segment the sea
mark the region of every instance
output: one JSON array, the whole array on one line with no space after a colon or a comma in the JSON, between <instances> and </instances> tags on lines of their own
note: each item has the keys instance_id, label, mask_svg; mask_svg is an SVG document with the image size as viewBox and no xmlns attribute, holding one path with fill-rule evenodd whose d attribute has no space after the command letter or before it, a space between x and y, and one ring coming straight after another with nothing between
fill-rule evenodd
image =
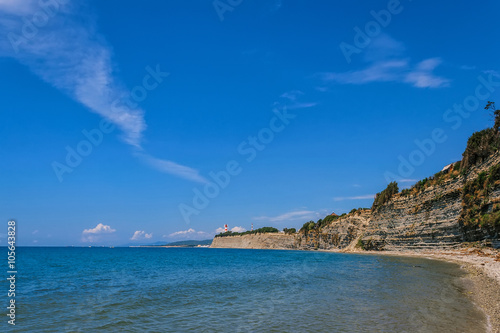
<instances>
[{"instance_id":1,"label":"sea","mask_svg":"<svg viewBox=\"0 0 500 333\"><path fill-rule=\"evenodd\" d=\"M104 248L22 247L17 249L16 304L15 326L8 324L7 301L3 302L4 315L0 327L0 332L460 332L487 332L487 322L484 314L471 302L463 285L463 273L456 264L419 258L305 251L253 250L199 248ZM0 293L6 296L9 286L5 278L1 280Z\"/></svg>"}]
</instances>

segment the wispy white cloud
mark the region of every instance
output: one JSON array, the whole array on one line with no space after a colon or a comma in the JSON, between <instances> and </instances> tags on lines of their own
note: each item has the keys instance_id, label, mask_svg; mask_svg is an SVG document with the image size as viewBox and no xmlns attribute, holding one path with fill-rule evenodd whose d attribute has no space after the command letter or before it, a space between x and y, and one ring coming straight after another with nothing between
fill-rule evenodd
<instances>
[{"instance_id":1,"label":"wispy white cloud","mask_svg":"<svg viewBox=\"0 0 500 333\"><path fill-rule=\"evenodd\" d=\"M301 103L297 102L297 103L292 104L288 106L288 109L292 110L294 109L298 109L309 108L317 106L319 104L316 102L307 102Z\"/></svg>"},{"instance_id":2,"label":"wispy white cloud","mask_svg":"<svg viewBox=\"0 0 500 333\"><path fill-rule=\"evenodd\" d=\"M140 146L143 132L146 127L143 110L139 108L131 108L120 103L121 98L128 93L113 76L113 65L111 59L111 49L102 36L97 33L95 24L87 17L85 26L78 20L74 19L69 11L73 8L69 5L59 5L58 9L45 26L38 28L31 34L23 33L23 25L27 21L22 18L28 8L33 13L43 13L43 7L35 5L32 1L18 1L27 5L20 11L18 2L6 1L0 8L2 14L0 20L0 25L9 27L10 32L9 37L12 47L10 55L26 65L43 80L66 93L93 112L98 114L115 124L123 131L125 141L134 146ZM2 44L4 48L8 45Z\"/></svg>"},{"instance_id":3,"label":"wispy white cloud","mask_svg":"<svg viewBox=\"0 0 500 333\"><path fill-rule=\"evenodd\" d=\"M438 58L431 58L420 62L416 65L412 67L408 59L381 61L374 63L363 69L357 71L321 73L320 76L324 81L345 84L365 84L373 82L398 82L407 83L418 88L437 88L449 86L450 80L436 75L432 72L442 61Z\"/></svg>"},{"instance_id":4,"label":"wispy white cloud","mask_svg":"<svg viewBox=\"0 0 500 333\"><path fill-rule=\"evenodd\" d=\"M274 106L278 107L283 105L284 104L286 108L291 110L293 109L297 109L310 108L318 105L318 103L316 102L300 102L298 98L304 95L303 91L297 90L291 90L293 91L286 92L281 95L280 96L281 101L274 102Z\"/></svg>"},{"instance_id":5,"label":"wispy white cloud","mask_svg":"<svg viewBox=\"0 0 500 333\"><path fill-rule=\"evenodd\" d=\"M9 14L22 15L28 14L32 12L35 4L35 0L0 0L0 10Z\"/></svg>"},{"instance_id":6,"label":"wispy white cloud","mask_svg":"<svg viewBox=\"0 0 500 333\"><path fill-rule=\"evenodd\" d=\"M405 52L406 48L402 42L396 40L390 36L386 34L381 34L376 39L375 37L366 49L366 52L364 52L364 61L369 62L375 62L385 60L401 58Z\"/></svg>"},{"instance_id":7,"label":"wispy white cloud","mask_svg":"<svg viewBox=\"0 0 500 333\"><path fill-rule=\"evenodd\" d=\"M122 138L128 144L140 150L146 125L144 117L145 111L138 104L130 101L130 93L116 77L112 60L112 49L103 36L97 32L97 27L90 15L85 15L79 4L56 0L44 2L31 0L0 0L0 27L7 32L8 38L0 43L0 53L14 58L29 67L32 71L46 82L67 94L92 112L97 114L114 124L122 131ZM198 173L193 169L171 161L164 161L153 159L151 165L160 171L191 180L199 181L200 177L194 175ZM47 17L46 23L33 26L31 33L26 33L24 26L37 14ZM157 75L165 75L157 66L155 70Z\"/></svg>"},{"instance_id":8,"label":"wispy white cloud","mask_svg":"<svg viewBox=\"0 0 500 333\"><path fill-rule=\"evenodd\" d=\"M149 234L144 231L138 230L139 231L135 231L133 235L130 239L131 240L136 241L138 240L151 239L153 235L154 234L150 233Z\"/></svg>"},{"instance_id":9,"label":"wispy white cloud","mask_svg":"<svg viewBox=\"0 0 500 333\"><path fill-rule=\"evenodd\" d=\"M314 218L314 217L318 216L318 213L314 211L306 210L303 210L299 211L294 211L288 212L274 217L262 216L255 217L252 219L257 220L262 220L272 222L278 222L292 220L298 220Z\"/></svg>"},{"instance_id":10,"label":"wispy white cloud","mask_svg":"<svg viewBox=\"0 0 500 333\"><path fill-rule=\"evenodd\" d=\"M178 176L182 178L201 183L208 183L208 180L201 176L198 170L176 163L172 161L165 160L159 159L143 153L136 153L137 156L141 158L144 162L153 168L161 172Z\"/></svg>"},{"instance_id":11,"label":"wispy white cloud","mask_svg":"<svg viewBox=\"0 0 500 333\"><path fill-rule=\"evenodd\" d=\"M116 229L111 228L109 225L105 225L101 223L99 223L96 227L89 229L84 229L82 233L82 241L85 242L94 242L100 239L100 236L104 234L110 234L116 232Z\"/></svg>"},{"instance_id":12,"label":"wispy white cloud","mask_svg":"<svg viewBox=\"0 0 500 333\"><path fill-rule=\"evenodd\" d=\"M280 97L283 98L288 99L291 101L296 101L299 95L300 96L305 94L302 91L298 90L294 90L287 92L283 93Z\"/></svg>"},{"instance_id":13,"label":"wispy white cloud","mask_svg":"<svg viewBox=\"0 0 500 333\"><path fill-rule=\"evenodd\" d=\"M433 72L435 68L441 64L441 59L437 58L431 58L420 62L414 69L407 73L404 80L408 83L412 84L414 87L423 88L431 88L448 87L450 83L450 80L436 75Z\"/></svg>"},{"instance_id":14,"label":"wispy white cloud","mask_svg":"<svg viewBox=\"0 0 500 333\"><path fill-rule=\"evenodd\" d=\"M399 179L398 182L405 183L413 183L419 181L416 179Z\"/></svg>"},{"instance_id":15,"label":"wispy white cloud","mask_svg":"<svg viewBox=\"0 0 500 333\"><path fill-rule=\"evenodd\" d=\"M369 195L365 195L346 197L336 197L332 200L336 201L353 200L359 200L370 199L374 199L375 195L371 194L367 194Z\"/></svg>"},{"instance_id":16,"label":"wispy white cloud","mask_svg":"<svg viewBox=\"0 0 500 333\"><path fill-rule=\"evenodd\" d=\"M495 70L491 70L491 69L489 70L484 70L483 73L492 75L493 76L500 77L500 72Z\"/></svg>"},{"instance_id":17,"label":"wispy white cloud","mask_svg":"<svg viewBox=\"0 0 500 333\"><path fill-rule=\"evenodd\" d=\"M330 81L345 84L363 84L373 82L383 82L396 81L401 79L400 72L408 68L408 60L392 60L390 61L383 61L375 63L364 69L356 71L343 72L339 73L334 72L321 74L322 79L326 81Z\"/></svg>"},{"instance_id":18,"label":"wispy white cloud","mask_svg":"<svg viewBox=\"0 0 500 333\"><path fill-rule=\"evenodd\" d=\"M368 47L364 59L367 64L364 68L345 72L327 72L319 73L319 76L325 83L330 82L342 84L353 84L358 85L376 82L396 82L409 84L417 88L434 88L449 87L451 80L435 74L435 70L443 61L439 58L428 58L415 64L410 58L404 56L405 47L403 43L398 41L385 34L383 34L372 41Z\"/></svg>"}]
</instances>

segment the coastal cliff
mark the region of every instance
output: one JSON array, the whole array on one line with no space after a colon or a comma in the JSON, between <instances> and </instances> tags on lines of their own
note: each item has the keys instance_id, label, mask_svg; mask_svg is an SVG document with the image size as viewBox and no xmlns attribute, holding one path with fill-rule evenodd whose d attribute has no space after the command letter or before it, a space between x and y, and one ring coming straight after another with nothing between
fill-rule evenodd
<instances>
[{"instance_id":1,"label":"coastal cliff","mask_svg":"<svg viewBox=\"0 0 500 333\"><path fill-rule=\"evenodd\" d=\"M283 234L273 227L266 227L239 235L231 232L215 236L212 247L246 248L355 251L362 250L387 250L392 251L411 250L456 249L469 244L500 248L500 110L495 110L494 103L488 102L486 109L494 110L495 120L494 126L475 133L469 138L462 160L448 165L442 170L434 175L419 181L410 188L404 189L400 192L396 181L392 182L385 189L376 195L371 209L353 209L350 213L339 216L332 214L316 222L312 221L305 223L298 233L293 229L284 229Z\"/></svg>"},{"instance_id":2,"label":"coastal cliff","mask_svg":"<svg viewBox=\"0 0 500 333\"><path fill-rule=\"evenodd\" d=\"M318 227L317 225L309 230L302 230L295 234L269 233L215 237L211 247L218 248L323 250L355 251L364 250L414 250L437 249L455 249L460 247L466 242L476 242L497 248L500 244L498 225L488 226L479 222L475 224L465 223L464 219L467 212L467 195L480 199L484 217L500 211L500 178L497 174L500 164L500 152L497 152L484 161L472 167L466 173L458 174L452 170L449 177L445 177L431 185L423 186L419 190L405 191L393 195L388 201L374 209L356 210ZM464 191L482 179L491 180L488 184L479 182L479 187L469 194ZM486 184L488 188L484 196L481 192Z\"/></svg>"},{"instance_id":3,"label":"coastal cliff","mask_svg":"<svg viewBox=\"0 0 500 333\"><path fill-rule=\"evenodd\" d=\"M481 176L488 175L493 167L500 165L500 154L496 153L484 162L474 167L467 173L445 180L441 184L430 186L415 194L398 193L388 202L372 213L369 223L363 232L360 244L366 249L389 250L418 250L434 248L458 248L465 242L480 242L497 247L499 239L498 230L490 230L480 225L470 226L464 225L461 216L466 208L464 200L464 186L473 183ZM494 181L487 196L481 199L486 212L491 213L496 203L500 201L500 182ZM472 193L474 197L480 193Z\"/></svg>"},{"instance_id":4,"label":"coastal cliff","mask_svg":"<svg viewBox=\"0 0 500 333\"><path fill-rule=\"evenodd\" d=\"M263 233L261 234L252 234L221 237L215 237L211 245L212 248L229 248L252 249L297 249L295 235L290 235L282 233Z\"/></svg>"}]
</instances>

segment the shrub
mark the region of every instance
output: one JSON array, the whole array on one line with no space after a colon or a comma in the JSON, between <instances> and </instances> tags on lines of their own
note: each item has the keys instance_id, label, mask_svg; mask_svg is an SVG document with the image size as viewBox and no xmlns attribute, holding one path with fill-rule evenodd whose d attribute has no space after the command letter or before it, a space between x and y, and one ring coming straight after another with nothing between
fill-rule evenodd
<instances>
[{"instance_id":1,"label":"shrub","mask_svg":"<svg viewBox=\"0 0 500 333\"><path fill-rule=\"evenodd\" d=\"M482 162L490 156L499 149L500 145L500 136L498 131L492 128L488 128L478 132L473 133L471 137L468 139L467 146L463 154L462 166L462 170L467 170L474 165Z\"/></svg>"},{"instance_id":2,"label":"shrub","mask_svg":"<svg viewBox=\"0 0 500 333\"><path fill-rule=\"evenodd\" d=\"M460 225L466 230L472 230L483 229L492 234L500 232L500 207L496 204L492 206L490 211L490 205L488 198L493 188L499 185L498 182L500 179L500 165L494 165L486 172L482 172L474 179L466 183L462 190L462 211L460 217Z\"/></svg>"},{"instance_id":3,"label":"shrub","mask_svg":"<svg viewBox=\"0 0 500 333\"><path fill-rule=\"evenodd\" d=\"M374 202L372 206L372 209L376 209L388 202L392 197L392 196L396 194L400 191L399 190L397 182L394 181L389 184L388 185L386 189L381 192L376 194Z\"/></svg>"},{"instance_id":4,"label":"shrub","mask_svg":"<svg viewBox=\"0 0 500 333\"><path fill-rule=\"evenodd\" d=\"M311 220L311 221L304 223L302 227L299 231L301 232L305 232L306 233L311 230L314 229L315 225L315 222Z\"/></svg>"},{"instance_id":5,"label":"shrub","mask_svg":"<svg viewBox=\"0 0 500 333\"><path fill-rule=\"evenodd\" d=\"M355 247L358 248L365 250L364 249L364 245L362 239L362 237L359 237Z\"/></svg>"}]
</instances>

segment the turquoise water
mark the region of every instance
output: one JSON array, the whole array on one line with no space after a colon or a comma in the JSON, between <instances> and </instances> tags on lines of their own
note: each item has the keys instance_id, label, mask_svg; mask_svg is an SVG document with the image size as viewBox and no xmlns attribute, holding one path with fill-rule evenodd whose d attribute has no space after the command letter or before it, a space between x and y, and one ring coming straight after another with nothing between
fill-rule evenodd
<instances>
[{"instance_id":1,"label":"turquoise water","mask_svg":"<svg viewBox=\"0 0 500 333\"><path fill-rule=\"evenodd\" d=\"M464 295L460 279L461 273L456 265L426 259L316 252L215 249L113 248L18 248L17 315L15 329L10 329L5 316L0 331L27 332L485 332L485 318ZM1 281L0 290L8 290L7 281Z\"/></svg>"}]
</instances>

